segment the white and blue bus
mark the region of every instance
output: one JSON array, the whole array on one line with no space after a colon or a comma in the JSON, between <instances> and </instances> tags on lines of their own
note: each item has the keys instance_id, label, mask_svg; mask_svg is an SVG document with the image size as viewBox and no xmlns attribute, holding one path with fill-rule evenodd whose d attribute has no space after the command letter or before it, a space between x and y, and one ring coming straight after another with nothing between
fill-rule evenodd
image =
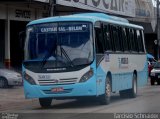
<instances>
[{"instance_id":1,"label":"white and blue bus","mask_svg":"<svg viewBox=\"0 0 160 119\"><path fill-rule=\"evenodd\" d=\"M84 14L79 14L46 18L33 21L27 25L25 45L25 59L23 63L23 73L24 91L26 99L38 98L41 106L46 107L50 106L53 99L65 99L87 97L96 97L101 104L109 104L112 91L113 92L119 92L121 97L126 97L125 96L134 98L137 94L137 87L145 85L147 82L148 76L147 67L147 59L144 40L143 27L131 24L125 19L108 15L101 13L82 13Z\"/></svg>"}]
</instances>

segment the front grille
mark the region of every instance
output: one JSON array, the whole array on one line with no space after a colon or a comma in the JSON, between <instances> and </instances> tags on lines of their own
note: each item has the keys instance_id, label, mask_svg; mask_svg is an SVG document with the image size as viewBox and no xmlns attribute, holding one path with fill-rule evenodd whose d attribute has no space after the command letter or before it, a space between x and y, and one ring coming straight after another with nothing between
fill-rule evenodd
<instances>
[{"instance_id":1,"label":"front grille","mask_svg":"<svg viewBox=\"0 0 160 119\"><path fill-rule=\"evenodd\" d=\"M45 80L38 80L40 86L41 85L60 85L73 84L77 83L77 79L79 78L67 78L65 79L61 79L57 80L53 79Z\"/></svg>"}]
</instances>

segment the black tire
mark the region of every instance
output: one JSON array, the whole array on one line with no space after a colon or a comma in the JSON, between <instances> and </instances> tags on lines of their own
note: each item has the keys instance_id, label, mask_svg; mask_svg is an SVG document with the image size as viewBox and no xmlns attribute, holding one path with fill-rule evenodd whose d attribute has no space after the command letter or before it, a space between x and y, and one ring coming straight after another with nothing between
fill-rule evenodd
<instances>
[{"instance_id":1,"label":"black tire","mask_svg":"<svg viewBox=\"0 0 160 119\"><path fill-rule=\"evenodd\" d=\"M150 84L153 85L155 84L155 81L152 77L150 80Z\"/></svg>"},{"instance_id":2,"label":"black tire","mask_svg":"<svg viewBox=\"0 0 160 119\"><path fill-rule=\"evenodd\" d=\"M105 93L99 97L99 100L100 104L104 105L108 105L110 103L111 93L111 80L109 76L106 77L105 89Z\"/></svg>"},{"instance_id":3,"label":"black tire","mask_svg":"<svg viewBox=\"0 0 160 119\"><path fill-rule=\"evenodd\" d=\"M158 80L157 83L157 85L160 85L160 80Z\"/></svg>"},{"instance_id":4,"label":"black tire","mask_svg":"<svg viewBox=\"0 0 160 119\"><path fill-rule=\"evenodd\" d=\"M120 97L125 98L136 98L137 94L137 75L135 74L133 74L132 84L132 88L127 90L119 91L120 95Z\"/></svg>"},{"instance_id":5,"label":"black tire","mask_svg":"<svg viewBox=\"0 0 160 119\"><path fill-rule=\"evenodd\" d=\"M130 93L129 97L132 98L136 98L137 96L137 86L138 88L137 83L137 76L134 72L132 82L132 89L129 90L129 95Z\"/></svg>"},{"instance_id":6,"label":"black tire","mask_svg":"<svg viewBox=\"0 0 160 119\"><path fill-rule=\"evenodd\" d=\"M50 107L52 102L52 98L39 98L39 102L42 108L46 108Z\"/></svg>"},{"instance_id":7,"label":"black tire","mask_svg":"<svg viewBox=\"0 0 160 119\"><path fill-rule=\"evenodd\" d=\"M8 82L4 77L0 77L0 88L7 88L8 86Z\"/></svg>"}]
</instances>

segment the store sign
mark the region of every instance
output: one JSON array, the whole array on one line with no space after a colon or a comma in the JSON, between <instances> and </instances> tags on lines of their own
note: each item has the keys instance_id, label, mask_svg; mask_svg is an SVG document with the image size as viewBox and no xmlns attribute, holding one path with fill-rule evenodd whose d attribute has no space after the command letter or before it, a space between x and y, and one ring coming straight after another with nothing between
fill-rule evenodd
<instances>
[{"instance_id":1,"label":"store sign","mask_svg":"<svg viewBox=\"0 0 160 119\"><path fill-rule=\"evenodd\" d=\"M16 9L15 12L15 17L19 18L23 18L30 19L31 17L31 11L30 10L26 10Z\"/></svg>"},{"instance_id":2,"label":"store sign","mask_svg":"<svg viewBox=\"0 0 160 119\"><path fill-rule=\"evenodd\" d=\"M35 19L35 10L34 9L30 9L26 8L27 9L23 8L9 8L9 16L11 20L27 21L30 21Z\"/></svg>"},{"instance_id":3,"label":"store sign","mask_svg":"<svg viewBox=\"0 0 160 119\"><path fill-rule=\"evenodd\" d=\"M33 0L35 1L47 3L49 3L49 0Z\"/></svg>"},{"instance_id":4,"label":"store sign","mask_svg":"<svg viewBox=\"0 0 160 119\"><path fill-rule=\"evenodd\" d=\"M75 7L83 9L98 11L102 12L118 14L118 15L122 15L135 17L135 0L57 0L57 4L66 6Z\"/></svg>"}]
</instances>

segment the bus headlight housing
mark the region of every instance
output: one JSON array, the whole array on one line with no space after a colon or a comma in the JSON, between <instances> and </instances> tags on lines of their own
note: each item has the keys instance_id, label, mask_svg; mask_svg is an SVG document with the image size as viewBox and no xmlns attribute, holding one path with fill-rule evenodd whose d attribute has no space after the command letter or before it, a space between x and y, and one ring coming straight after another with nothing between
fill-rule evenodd
<instances>
[{"instance_id":1,"label":"bus headlight housing","mask_svg":"<svg viewBox=\"0 0 160 119\"><path fill-rule=\"evenodd\" d=\"M24 79L32 85L36 85L36 84L32 77L25 72L24 73Z\"/></svg>"},{"instance_id":2,"label":"bus headlight housing","mask_svg":"<svg viewBox=\"0 0 160 119\"><path fill-rule=\"evenodd\" d=\"M92 68L81 77L80 82L85 82L91 78L93 76L94 72Z\"/></svg>"}]
</instances>

